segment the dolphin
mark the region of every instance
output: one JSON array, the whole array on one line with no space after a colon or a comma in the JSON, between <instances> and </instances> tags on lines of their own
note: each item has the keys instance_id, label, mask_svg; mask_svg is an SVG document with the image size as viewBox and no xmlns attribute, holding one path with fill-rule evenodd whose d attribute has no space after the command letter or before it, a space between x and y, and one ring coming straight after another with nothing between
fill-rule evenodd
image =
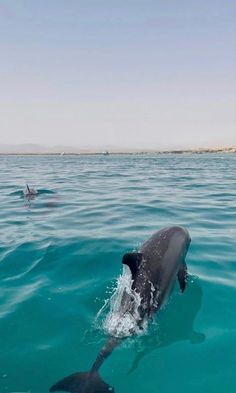
<instances>
[{"instance_id":1,"label":"dolphin","mask_svg":"<svg viewBox=\"0 0 236 393\"><path fill-rule=\"evenodd\" d=\"M122 263L128 266L130 270L132 278L131 292L124 291L121 299L119 312L120 318L124 318L129 314L135 319L137 327L142 330L148 321L152 320L154 314L166 303L176 281L178 278L181 292L185 290L188 274L185 259L191 239L187 230L179 226L173 226L162 229L154 234L143 244L138 252L134 252L128 253L123 256ZM112 353L113 349L121 343L122 337L115 335L110 337L105 345L100 351L96 359L91 368L88 372L77 372L59 381L50 388L50 392L61 391L67 391L71 393L104 393L115 392L114 388L103 381L99 375L99 370L105 359ZM137 297L140 299L137 310L135 307L135 301ZM130 330L130 335L135 334L133 327Z\"/></svg>"},{"instance_id":2,"label":"dolphin","mask_svg":"<svg viewBox=\"0 0 236 393\"><path fill-rule=\"evenodd\" d=\"M28 184L26 184L26 190L24 190L24 196L29 199L33 199L38 193L35 189L31 188L30 189Z\"/></svg>"}]
</instances>

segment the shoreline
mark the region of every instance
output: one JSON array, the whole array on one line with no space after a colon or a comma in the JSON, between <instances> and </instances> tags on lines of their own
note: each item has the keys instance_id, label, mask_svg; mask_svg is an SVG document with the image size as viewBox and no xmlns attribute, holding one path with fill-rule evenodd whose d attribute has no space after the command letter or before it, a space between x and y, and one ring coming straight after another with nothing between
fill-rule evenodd
<instances>
[{"instance_id":1,"label":"shoreline","mask_svg":"<svg viewBox=\"0 0 236 393\"><path fill-rule=\"evenodd\" d=\"M85 155L105 155L103 156L112 155L149 155L176 154L180 155L183 154L190 154L223 153L236 153L236 147L230 147L226 148L200 148L196 149L166 150L161 151L157 150L127 150L128 151L116 150L118 151L112 150L104 152L97 150L90 150L84 151L83 149L76 151L69 151L62 152L58 151L54 152L47 151L31 152L22 151L16 152L0 152L0 156L57 156L72 155L76 156Z\"/></svg>"}]
</instances>

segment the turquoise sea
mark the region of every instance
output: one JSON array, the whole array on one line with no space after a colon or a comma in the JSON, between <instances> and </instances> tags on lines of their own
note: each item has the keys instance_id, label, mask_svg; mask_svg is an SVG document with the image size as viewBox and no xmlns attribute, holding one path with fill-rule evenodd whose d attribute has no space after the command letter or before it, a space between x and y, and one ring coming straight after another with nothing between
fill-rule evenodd
<instances>
[{"instance_id":1,"label":"turquoise sea","mask_svg":"<svg viewBox=\"0 0 236 393\"><path fill-rule=\"evenodd\" d=\"M163 227L176 224L184 226L189 230L192 240L186 261L191 275L185 293L180 294L177 284L167 306L158 314L144 335L126 339L105 362L100 371L103 379L115 388L116 393L235 393L236 389L236 154L204 154L178 155L157 155L59 156L0 156L0 283L0 393L20 392L45 393L54 382L74 372L89 370L99 350L106 340L104 321L109 310L109 300L116 289L118 277L122 274L121 258L124 253L137 248L154 232ZM38 195L28 202L22 194L26 183L38 190Z\"/></svg>"}]
</instances>

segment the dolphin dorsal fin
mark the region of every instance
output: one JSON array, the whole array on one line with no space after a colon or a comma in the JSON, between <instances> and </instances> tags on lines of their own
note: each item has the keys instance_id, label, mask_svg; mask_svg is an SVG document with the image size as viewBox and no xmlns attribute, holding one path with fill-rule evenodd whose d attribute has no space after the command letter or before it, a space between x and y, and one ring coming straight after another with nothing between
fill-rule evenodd
<instances>
[{"instance_id":1,"label":"dolphin dorsal fin","mask_svg":"<svg viewBox=\"0 0 236 393\"><path fill-rule=\"evenodd\" d=\"M132 276L133 280L135 276L142 260L142 253L138 252L130 252L132 253L127 253L123 256L122 263L128 265L130 269Z\"/></svg>"}]
</instances>

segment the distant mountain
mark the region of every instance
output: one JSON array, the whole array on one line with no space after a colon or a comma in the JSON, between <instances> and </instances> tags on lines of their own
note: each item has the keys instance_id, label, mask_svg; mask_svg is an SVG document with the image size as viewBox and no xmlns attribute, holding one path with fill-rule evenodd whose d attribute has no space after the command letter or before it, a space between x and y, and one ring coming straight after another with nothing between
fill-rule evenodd
<instances>
[{"instance_id":1,"label":"distant mountain","mask_svg":"<svg viewBox=\"0 0 236 393\"><path fill-rule=\"evenodd\" d=\"M0 154L61 154L62 152L66 154L79 154L84 153L89 154L89 153L93 154L100 153L107 151L115 153L121 152L124 153L133 152L133 153L142 151L142 149L122 148L111 146L106 145L102 146L91 146L77 147L60 145L52 146L47 146L36 144L20 144L14 145L6 144L2 144L0 147ZM145 149L145 151L149 151L149 149Z\"/></svg>"},{"instance_id":2,"label":"distant mountain","mask_svg":"<svg viewBox=\"0 0 236 393\"><path fill-rule=\"evenodd\" d=\"M39 145L35 144L23 144L15 145L5 144L1 144L0 147L0 153L7 154L31 154L37 154L41 152L42 153L46 153L48 149L44 146Z\"/></svg>"},{"instance_id":3,"label":"distant mountain","mask_svg":"<svg viewBox=\"0 0 236 393\"><path fill-rule=\"evenodd\" d=\"M60 154L61 152L70 153L75 153L79 152L79 149L73 147L67 146L47 146L36 144L20 144L16 145L4 144L0 146L0 154Z\"/></svg>"}]
</instances>

